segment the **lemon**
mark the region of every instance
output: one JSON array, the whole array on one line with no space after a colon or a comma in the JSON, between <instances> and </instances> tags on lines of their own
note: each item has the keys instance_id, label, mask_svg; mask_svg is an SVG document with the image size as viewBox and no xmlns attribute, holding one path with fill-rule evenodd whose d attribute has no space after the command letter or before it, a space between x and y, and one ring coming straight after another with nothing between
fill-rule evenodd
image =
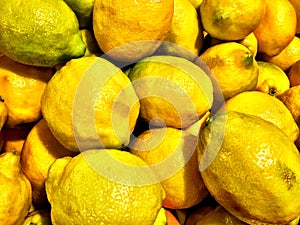
<instances>
[{"instance_id":1,"label":"lemon","mask_svg":"<svg viewBox=\"0 0 300 225\"><path fill-rule=\"evenodd\" d=\"M138 98L128 77L117 67L108 61L102 58L94 56L95 57L84 57L77 59L73 59L53 75L47 85L41 99L41 105L42 113L50 130L58 141L69 150L77 152L84 149L109 147L118 149L129 143L130 135L134 128L139 112L140 105Z\"/></svg>"},{"instance_id":2,"label":"lemon","mask_svg":"<svg viewBox=\"0 0 300 225\"><path fill-rule=\"evenodd\" d=\"M198 56L203 46L203 32L199 16L196 10L191 3L187 0L174 0L174 12L172 20L171 28L163 42L159 48L158 51L159 54L179 56L191 60L191 61Z\"/></svg>"},{"instance_id":3,"label":"lemon","mask_svg":"<svg viewBox=\"0 0 300 225\"><path fill-rule=\"evenodd\" d=\"M260 1L252 0L237 1L231 0L204 0L200 6L200 14L204 29L208 33L213 37L223 40L230 40L230 41L243 39L257 28L264 16L266 7L266 0L258 0Z\"/></svg>"},{"instance_id":4,"label":"lemon","mask_svg":"<svg viewBox=\"0 0 300 225\"><path fill-rule=\"evenodd\" d=\"M44 209L38 209L40 210L35 210L31 212L26 216L25 220L22 225L49 225L53 224L51 222L50 212L48 210Z\"/></svg>"},{"instance_id":5,"label":"lemon","mask_svg":"<svg viewBox=\"0 0 300 225\"><path fill-rule=\"evenodd\" d=\"M32 127L32 124L31 126L27 126L15 128L10 128L6 126L5 125L2 129L3 139L4 139L2 151L11 151L13 150L19 153L21 153L23 146L23 145L28 134Z\"/></svg>"},{"instance_id":6,"label":"lemon","mask_svg":"<svg viewBox=\"0 0 300 225\"><path fill-rule=\"evenodd\" d=\"M300 156L298 150L292 141L275 125L259 117L234 111L229 111L215 115L212 121L200 132L199 143L199 159L201 175L206 186L211 194L219 204L236 217L244 222L251 224L263 223L268 224L285 224L297 218L300 213L300 185L299 181L300 171Z\"/></svg>"},{"instance_id":7,"label":"lemon","mask_svg":"<svg viewBox=\"0 0 300 225\"><path fill-rule=\"evenodd\" d=\"M244 38L240 40L234 41L241 44L247 47L250 51L253 56L256 57L258 48L258 45L257 40L253 32L252 32ZM204 39L204 44L205 48L203 48L203 52L209 48L210 47L223 43L230 42L230 41L223 40L215 38L214 39L211 35L207 34Z\"/></svg>"},{"instance_id":8,"label":"lemon","mask_svg":"<svg viewBox=\"0 0 300 225\"><path fill-rule=\"evenodd\" d=\"M21 156L20 163L21 161L21 167L23 172L31 183L33 203L38 206L40 206L47 203L47 199L45 189L45 181L47 177L49 168L52 163L58 158L66 156L75 156L74 152L69 151L60 144L55 138L52 134L47 125L45 120L42 119L34 125L31 130L27 133L22 147Z\"/></svg>"},{"instance_id":9,"label":"lemon","mask_svg":"<svg viewBox=\"0 0 300 225\"><path fill-rule=\"evenodd\" d=\"M153 1L145 0L128 1L118 0L95 0L93 12L93 27L96 39L101 50L106 53L111 57L116 60L128 62L133 62L154 53L166 36L170 29L174 10L174 0L158 0Z\"/></svg>"},{"instance_id":10,"label":"lemon","mask_svg":"<svg viewBox=\"0 0 300 225\"><path fill-rule=\"evenodd\" d=\"M261 57L261 60L272 63L278 66L283 70L286 72L288 72L295 63L299 60L300 60L300 38L296 36L294 36L287 46L279 53L278 54L273 56L269 56L265 54L261 54L260 59Z\"/></svg>"},{"instance_id":11,"label":"lemon","mask_svg":"<svg viewBox=\"0 0 300 225\"><path fill-rule=\"evenodd\" d=\"M287 0L265 0L266 4L266 8L265 13L258 27L253 31L258 41L258 51L265 54L270 57L276 56L278 54L292 41L294 37L296 32L297 20L296 14L292 4Z\"/></svg>"},{"instance_id":12,"label":"lemon","mask_svg":"<svg viewBox=\"0 0 300 225\"><path fill-rule=\"evenodd\" d=\"M299 129L294 119L292 114L286 106L277 98L266 93L258 91L245 91L231 98L225 102L225 106L226 110L242 112L242 113L254 115L262 118L274 124L280 128L293 142L296 141L299 135Z\"/></svg>"},{"instance_id":13,"label":"lemon","mask_svg":"<svg viewBox=\"0 0 300 225\"><path fill-rule=\"evenodd\" d=\"M155 172L158 176L163 187L166 193L166 197L163 201L162 205L167 208L176 209L180 209L192 207L204 199L208 193L206 188L203 183L202 179L198 170L197 151L197 137L189 133L173 128L167 127L165 128L158 128L147 130L142 133L134 140L129 144L130 152L140 157L149 165L151 165Z\"/></svg>"},{"instance_id":14,"label":"lemon","mask_svg":"<svg viewBox=\"0 0 300 225\"><path fill-rule=\"evenodd\" d=\"M0 130L1 130L7 119L7 114L8 114L6 106L3 101L0 100ZM0 98L2 98L1 95Z\"/></svg>"},{"instance_id":15,"label":"lemon","mask_svg":"<svg viewBox=\"0 0 300 225\"><path fill-rule=\"evenodd\" d=\"M51 165L46 183L46 190L49 201L51 205L51 217L53 224L87 224L91 225L95 224L116 225L129 225L136 224L153 225L161 208L161 204L165 194L160 183L152 183L155 179L155 175L150 167L140 158L128 152L112 149L104 149L102 150L88 150L81 153L74 158L66 157L58 159Z\"/></svg>"},{"instance_id":16,"label":"lemon","mask_svg":"<svg viewBox=\"0 0 300 225\"><path fill-rule=\"evenodd\" d=\"M203 1L204 0L189 0L195 8L197 10L199 10L200 6Z\"/></svg>"},{"instance_id":17,"label":"lemon","mask_svg":"<svg viewBox=\"0 0 300 225\"><path fill-rule=\"evenodd\" d=\"M225 100L226 100L241 92L250 90L254 90L257 84L258 76L258 66L256 61L250 50L242 44L234 42L226 42L211 47L201 54L200 57L209 67L212 73L219 85ZM215 98L216 102L219 99Z\"/></svg>"},{"instance_id":18,"label":"lemon","mask_svg":"<svg viewBox=\"0 0 300 225\"><path fill-rule=\"evenodd\" d=\"M0 223L10 225L22 225L23 222L29 211L31 204L31 187L30 183L26 177L23 173L21 169L20 160L20 156L17 152L13 151L9 151L0 155L0 190L1 188L0 197L1 202L0 211Z\"/></svg>"},{"instance_id":19,"label":"lemon","mask_svg":"<svg viewBox=\"0 0 300 225\"><path fill-rule=\"evenodd\" d=\"M153 224L154 225L166 225L167 223L167 219L166 210L162 207L159 211L159 212L156 219Z\"/></svg>"},{"instance_id":20,"label":"lemon","mask_svg":"<svg viewBox=\"0 0 300 225\"><path fill-rule=\"evenodd\" d=\"M290 80L290 85L291 87L296 86L300 84L300 58L289 70L287 74L288 76L289 82Z\"/></svg>"},{"instance_id":21,"label":"lemon","mask_svg":"<svg viewBox=\"0 0 300 225\"><path fill-rule=\"evenodd\" d=\"M85 29L81 29L80 31L82 35L82 39L86 46L86 50L84 56L99 56L104 53L100 50L100 49L96 40L92 29L88 28Z\"/></svg>"},{"instance_id":22,"label":"lemon","mask_svg":"<svg viewBox=\"0 0 300 225\"><path fill-rule=\"evenodd\" d=\"M299 34L300 34L300 2L296 0L289 0L289 1L293 6L295 10L297 18L297 26L296 33Z\"/></svg>"},{"instance_id":23,"label":"lemon","mask_svg":"<svg viewBox=\"0 0 300 225\"><path fill-rule=\"evenodd\" d=\"M65 2L60 0L51 0L47 1L41 0L30 0L25 3L20 0L4 0L0 2L0 52L13 60L24 64L37 66L52 67L60 63L65 62L72 58L77 58L83 56L85 51L85 46L82 41L77 18L75 14Z\"/></svg>"},{"instance_id":24,"label":"lemon","mask_svg":"<svg viewBox=\"0 0 300 225\"><path fill-rule=\"evenodd\" d=\"M213 89L211 81L205 72L199 67L186 59L174 56L151 56L137 62L129 72L129 77L140 100L141 109L140 110L140 116L145 120L157 126L168 126L178 128L186 128L201 118L211 107L213 99Z\"/></svg>"},{"instance_id":25,"label":"lemon","mask_svg":"<svg viewBox=\"0 0 300 225\"><path fill-rule=\"evenodd\" d=\"M82 28L92 27L92 16L93 8L95 0L84 0L86 1L80 0L64 0L70 7L75 13L78 19L79 25Z\"/></svg>"},{"instance_id":26,"label":"lemon","mask_svg":"<svg viewBox=\"0 0 300 225\"><path fill-rule=\"evenodd\" d=\"M276 96L282 93L288 89L289 89L290 85L290 83L289 79L284 71L278 66L272 63L263 61L257 61L258 66L259 70L258 80L256 88L256 90L260 91Z\"/></svg>"},{"instance_id":27,"label":"lemon","mask_svg":"<svg viewBox=\"0 0 300 225\"><path fill-rule=\"evenodd\" d=\"M41 117L41 103L40 103L42 94L48 82L52 76L53 72L50 68L46 68L22 64L14 61L5 56L1 56L0 59L0 94L7 108L8 115L6 123L6 126L11 128L20 126L24 126L26 124L37 122Z\"/></svg>"}]
</instances>

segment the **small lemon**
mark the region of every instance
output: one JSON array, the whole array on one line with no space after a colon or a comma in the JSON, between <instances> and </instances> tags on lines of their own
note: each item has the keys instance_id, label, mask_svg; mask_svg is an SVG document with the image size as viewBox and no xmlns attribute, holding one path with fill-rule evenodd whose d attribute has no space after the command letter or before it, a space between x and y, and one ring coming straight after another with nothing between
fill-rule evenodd
<instances>
[{"instance_id":1,"label":"small lemon","mask_svg":"<svg viewBox=\"0 0 300 225\"><path fill-rule=\"evenodd\" d=\"M26 216L25 220L22 225L52 225L51 220L50 211L45 209L39 209L31 212Z\"/></svg>"},{"instance_id":2,"label":"small lemon","mask_svg":"<svg viewBox=\"0 0 300 225\"><path fill-rule=\"evenodd\" d=\"M259 70L258 80L256 88L256 90L260 91L276 96L282 93L287 90L290 86L290 82L285 72L278 66L272 63L263 61L257 61L258 66Z\"/></svg>"},{"instance_id":3,"label":"small lemon","mask_svg":"<svg viewBox=\"0 0 300 225\"><path fill-rule=\"evenodd\" d=\"M78 19L79 24L80 28L84 28L91 27L92 25L92 16L93 8L95 0L64 0L70 7L75 13Z\"/></svg>"}]
</instances>

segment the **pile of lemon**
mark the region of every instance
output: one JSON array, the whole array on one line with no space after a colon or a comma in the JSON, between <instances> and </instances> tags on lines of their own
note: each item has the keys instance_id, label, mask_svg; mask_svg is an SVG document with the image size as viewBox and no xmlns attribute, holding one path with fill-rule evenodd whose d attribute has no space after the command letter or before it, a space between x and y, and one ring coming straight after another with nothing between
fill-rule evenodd
<instances>
[{"instance_id":1,"label":"pile of lemon","mask_svg":"<svg viewBox=\"0 0 300 225\"><path fill-rule=\"evenodd\" d=\"M300 211L300 55L300 0L294 0L89 0L0 0L0 224L11 225L67 225L185 225L262 224L295 225L299 223Z\"/></svg>"}]
</instances>

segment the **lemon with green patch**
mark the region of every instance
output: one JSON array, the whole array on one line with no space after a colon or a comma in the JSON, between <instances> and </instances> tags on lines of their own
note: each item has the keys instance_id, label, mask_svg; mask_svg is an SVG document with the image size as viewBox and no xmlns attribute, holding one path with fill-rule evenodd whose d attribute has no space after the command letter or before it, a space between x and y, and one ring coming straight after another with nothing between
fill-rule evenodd
<instances>
[{"instance_id":1,"label":"lemon with green patch","mask_svg":"<svg viewBox=\"0 0 300 225\"><path fill-rule=\"evenodd\" d=\"M58 0L51 0L47 1L39 0L29 0L25 2L20 0L2 0L0 4L0 52L13 60L24 64L37 66L52 67L60 63L66 62L72 58L78 58L84 55L86 47L82 40L77 17L68 5L64 1Z\"/></svg>"}]
</instances>

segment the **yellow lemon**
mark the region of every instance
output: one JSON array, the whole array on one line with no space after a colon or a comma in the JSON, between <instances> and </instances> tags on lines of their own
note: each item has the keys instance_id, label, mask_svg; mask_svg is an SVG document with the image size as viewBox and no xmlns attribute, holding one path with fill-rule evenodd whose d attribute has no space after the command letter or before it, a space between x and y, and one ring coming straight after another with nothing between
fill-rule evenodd
<instances>
[{"instance_id":1,"label":"yellow lemon","mask_svg":"<svg viewBox=\"0 0 300 225\"><path fill-rule=\"evenodd\" d=\"M138 60L155 52L170 29L174 10L174 0L153 1L145 0L129 1L117 0L95 0L93 10L93 28L96 39L102 51L106 53L111 57L117 60L129 62Z\"/></svg>"},{"instance_id":2,"label":"yellow lemon","mask_svg":"<svg viewBox=\"0 0 300 225\"><path fill-rule=\"evenodd\" d=\"M22 225L49 225L53 224L51 222L50 211L45 209L38 209L40 210L35 210L31 212L26 216L25 220Z\"/></svg>"},{"instance_id":3,"label":"yellow lemon","mask_svg":"<svg viewBox=\"0 0 300 225\"><path fill-rule=\"evenodd\" d=\"M4 127L2 130L3 138L3 146L2 150L5 151L11 151L13 150L19 153L20 154L22 150L23 146L28 134L32 128L33 125L29 126L27 126L15 128Z\"/></svg>"},{"instance_id":4,"label":"yellow lemon","mask_svg":"<svg viewBox=\"0 0 300 225\"><path fill-rule=\"evenodd\" d=\"M51 164L58 158L66 156L75 156L74 152L69 151L60 144L54 137L48 127L45 120L41 118L30 131L24 141L24 144L21 153L21 167L23 172L31 183L33 201L36 205L40 206L48 202L47 201L45 187L45 182L48 174L48 170Z\"/></svg>"},{"instance_id":5,"label":"yellow lemon","mask_svg":"<svg viewBox=\"0 0 300 225\"><path fill-rule=\"evenodd\" d=\"M199 166L203 180L210 193L220 205L240 220L249 224L265 223L266 224L285 224L297 218L300 212L300 184L298 181L300 174L300 156L297 148L288 136L284 134L282 130L275 125L259 117L239 112L227 111L224 113L217 114L209 124L200 132L199 143Z\"/></svg>"},{"instance_id":6,"label":"yellow lemon","mask_svg":"<svg viewBox=\"0 0 300 225\"><path fill-rule=\"evenodd\" d=\"M211 81L205 72L199 67L186 59L174 56L152 56L143 59L136 63L129 73L129 77L140 100L141 109L140 112L140 116L145 120L157 126L168 126L178 128L186 128L201 118L211 107L213 99L213 89Z\"/></svg>"},{"instance_id":7,"label":"yellow lemon","mask_svg":"<svg viewBox=\"0 0 300 225\"><path fill-rule=\"evenodd\" d=\"M258 66L259 70L258 80L256 88L256 90L260 91L276 96L282 93L287 90L290 86L290 82L285 72L278 66L272 63L263 61L257 61Z\"/></svg>"},{"instance_id":8,"label":"yellow lemon","mask_svg":"<svg viewBox=\"0 0 300 225\"><path fill-rule=\"evenodd\" d=\"M266 93L258 91L246 91L248 92L243 92L233 97L225 102L225 106L226 110L235 111L260 117L274 124L280 128L293 142L298 138L299 134L299 129L294 119L292 114L286 106L277 98Z\"/></svg>"},{"instance_id":9,"label":"yellow lemon","mask_svg":"<svg viewBox=\"0 0 300 225\"><path fill-rule=\"evenodd\" d=\"M158 128L145 131L130 143L130 152L142 158L146 163L152 167L159 178L166 193L166 197L163 201L162 205L167 208L178 209L192 207L204 199L208 193L203 183L198 169L197 152L197 137L186 132L173 128L168 127L166 128Z\"/></svg>"},{"instance_id":10,"label":"yellow lemon","mask_svg":"<svg viewBox=\"0 0 300 225\"><path fill-rule=\"evenodd\" d=\"M1 201L0 212L0 223L8 225L22 225L24 220L28 213L31 205L31 188L30 183L26 177L23 173L21 169L20 160L20 156L18 152L12 151L0 154L0 188L1 192L0 197Z\"/></svg>"},{"instance_id":11,"label":"yellow lemon","mask_svg":"<svg viewBox=\"0 0 300 225\"><path fill-rule=\"evenodd\" d=\"M163 42L157 51L159 54L170 55L178 56L192 60L198 56L203 46L203 33L201 24L199 16L196 10L191 3L187 0L174 0L174 12L172 20L171 28Z\"/></svg>"},{"instance_id":12,"label":"yellow lemon","mask_svg":"<svg viewBox=\"0 0 300 225\"><path fill-rule=\"evenodd\" d=\"M258 41L258 51L263 53L269 56L273 56L278 54L292 41L296 31L296 14L294 9L289 0L266 0L266 11L262 20L258 27L253 31Z\"/></svg>"},{"instance_id":13,"label":"yellow lemon","mask_svg":"<svg viewBox=\"0 0 300 225\"><path fill-rule=\"evenodd\" d=\"M41 101L42 114L46 121L49 128L57 140L69 150L77 152L81 149L99 148L108 147L121 148L128 143L139 113L139 100L128 77L117 67L108 61L98 57L83 57L79 59L74 59L70 61L54 75L48 83L43 94Z\"/></svg>"},{"instance_id":14,"label":"yellow lemon","mask_svg":"<svg viewBox=\"0 0 300 225\"><path fill-rule=\"evenodd\" d=\"M257 84L258 76L258 66L256 61L254 57L251 53L249 49L243 45L239 43L233 42L228 42L213 46L208 49L200 55L200 59L201 59L208 65L220 88L223 94L225 100L235 95L244 91L256 89L255 88Z\"/></svg>"},{"instance_id":15,"label":"yellow lemon","mask_svg":"<svg viewBox=\"0 0 300 225\"><path fill-rule=\"evenodd\" d=\"M128 225L136 224L153 225L161 208L162 201L165 195L164 191L160 183L153 183L156 176L150 167L140 158L128 152L112 149L103 149L101 150L86 150L73 158L67 157L58 159L51 165L46 183L46 188L47 196L51 205L51 219L53 224L85 224L96 225L100 224L113 225L119 224Z\"/></svg>"},{"instance_id":16,"label":"yellow lemon","mask_svg":"<svg viewBox=\"0 0 300 225\"><path fill-rule=\"evenodd\" d=\"M288 78L290 82L290 85L291 87L296 86L300 84L300 59L294 64L293 65L288 72Z\"/></svg>"},{"instance_id":17,"label":"yellow lemon","mask_svg":"<svg viewBox=\"0 0 300 225\"><path fill-rule=\"evenodd\" d=\"M223 40L239 40L244 38L256 29L264 17L266 5L266 0L261 0L257 1L251 0L238 1L230 0L203 0L200 6L200 12L201 18L203 25L205 31L213 37Z\"/></svg>"},{"instance_id":18,"label":"yellow lemon","mask_svg":"<svg viewBox=\"0 0 300 225\"><path fill-rule=\"evenodd\" d=\"M297 18L297 26L296 33L299 34L300 32L300 2L296 0L289 0L289 1L293 6L295 10Z\"/></svg>"},{"instance_id":19,"label":"yellow lemon","mask_svg":"<svg viewBox=\"0 0 300 225\"><path fill-rule=\"evenodd\" d=\"M274 56L268 56L264 54L259 57L264 61L269 62L270 62L278 66L283 70L286 72L288 72L291 67L299 60L300 60L300 38L296 36L295 36L289 44L278 54Z\"/></svg>"},{"instance_id":20,"label":"yellow lemon","mask_svg":"<svg viewBox=\"0 0 300 225\"><path fill-rule=\"evenodd\" d=\"M89 56L99 56L104 53L100 50L100 49L96 40L92 29L88 28L84 29L81 29L80 31L82 35L82 39L86 46L86 50L84 56L84 57Z\"/></svg>"},{"instance_id":21,"label":"yellow lemon","mask_svg":"<svg viewBox=\"0 0 300 225\"><path fill-rule=\"evenodd\" d=\"M7 113L8 115L7 109L3 101L0 100L0 130L1 130L7 119ZM3 97L1 96L0 96L1 99Z\"/></svg>"},{"instance_id":22,"label":"yellow lemon","mask_svg":"<svg viewBox=\"0 0 300 225\"><path fill-rule=\"evenodd\" d=\"M6 126L10 127L14 127L21 126L27 123L33 123L37 121L41 118L41 105L40 103L42 94L48 82L53 74L52 70L49 68L44 68L33 66L25 65L14 61L5 56L0 56L0 86L1 84L0 94L7 108L8 112L8 117L6 122Z\"/></svg>"}]
</instances>

